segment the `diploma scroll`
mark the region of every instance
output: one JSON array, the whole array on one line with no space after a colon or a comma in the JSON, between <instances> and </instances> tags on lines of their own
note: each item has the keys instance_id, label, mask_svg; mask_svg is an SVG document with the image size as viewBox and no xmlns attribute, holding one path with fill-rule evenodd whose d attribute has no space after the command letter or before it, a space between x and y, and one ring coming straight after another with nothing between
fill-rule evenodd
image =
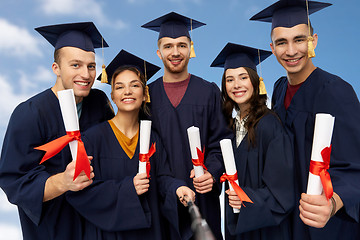
<instances>
[{"instance_id":1,"label":"diploma scroll","mask_svg":"<svg viewBox=\"0 0 360 240\"><path fill-rule=\"evenodd\" d=\"M318 113L317 115L316 113L314 132L312 149L311 158L312 161L323 162L322 152L325 148L330 147L334 124L335 119L331 114ZM321 195L323 191L323 186L321 181L320 176L314 174L310 172L309 173L307 189L307 194L314 195Z\"/></svg>"},{"instance_id":2,"label":"diploma scroll","mask_svg":"<svg viewBox=\"0 0 360 240\"><path fill-rule=\"evenodd\" d=\"M69 89L67 90L57 91L61 111L66 132L79 131L79 123L76 104L73 89ZM69 143L69 145L73 161L76 161L78 148L78 142L79 141L75 140Z\"/></svg>"},{"instance_id":3,"label":"diploma scroll","mask_svg":"<svg viewBox=\"0 0 360 240\"><path fill-rule=\"evenodd\" d=\"M200 132L198 127L192 126L187 129L187 130L190 148L192 159L199 159L198 152L197 154L197 149L201 150ZM197 166L193 165L195 173L195 176L196 178L202 176L204 173L203 167L201 166Z\"/></svg>"},{"instance_id":4,"label":"diploma scroll","mask_svg":"<svg viewBox=\"0 0 360 240\"><path fill-rule=\"evenodd\" d=\"M234 154L233 152L232 143L230 139L224 139L220 141L220 145L224 162L226 173L228 175L233 175L236 173L237 173L235 162ZM235 213L239 213L241 209L233 208L233 212ZM235 191L234 190L231 184L229 184L229 187L231 191ZM239 184L238 180L234 181L239 185Z\"/></svg>"},{"instance_id":5,"label":"diploma scroll","mask_svg":"<svg viewBox=\"0 0 360 240\"><path fill-rule=\"evenodd\" d=\"M148 154L149 150L150 140L151 127L152 123L150 120L141 120L140 123L140 154ZM146 166L147 163L139 160L139 166L138 173L147 173Z\"/></svg>"}]
</instances>

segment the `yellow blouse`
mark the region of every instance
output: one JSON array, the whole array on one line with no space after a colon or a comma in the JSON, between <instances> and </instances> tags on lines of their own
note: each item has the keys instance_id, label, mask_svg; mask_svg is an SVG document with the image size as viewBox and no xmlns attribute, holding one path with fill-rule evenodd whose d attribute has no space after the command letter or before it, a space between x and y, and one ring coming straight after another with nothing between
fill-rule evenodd
<instances>
[{"instance_id":1,"label":"yellow blouse","mask_svg":"<svg viewBox=\"0 0 360 240\"><path fill-rule=\"evenodd\" d=\"M125 135L116 127L115 123L111 120L108 121L118 141L122 148L131 160L135 152L138 140L139 133L139 129L137 132L131 139L129 138Z\"/></svg>"}]
</instances>

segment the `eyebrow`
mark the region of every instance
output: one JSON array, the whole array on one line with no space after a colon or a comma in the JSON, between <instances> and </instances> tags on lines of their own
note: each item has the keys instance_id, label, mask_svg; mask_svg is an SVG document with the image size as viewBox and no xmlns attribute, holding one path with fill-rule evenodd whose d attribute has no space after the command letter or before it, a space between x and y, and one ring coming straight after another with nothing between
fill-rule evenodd
<instances>
[{"instance_id":1,"label":"eyebrow","mask_svg":"<svg viewBox=\"0 0 360 240\"><path fill-rule=\"evenodd\" d=\"M134 79L135 80L131 80L130 83L130 84L135 82L139 82L141 84L140 80ZM123 84L124 86L124 83L122 82L116 82L115 85Z\"/></svg>"}]
</instances>

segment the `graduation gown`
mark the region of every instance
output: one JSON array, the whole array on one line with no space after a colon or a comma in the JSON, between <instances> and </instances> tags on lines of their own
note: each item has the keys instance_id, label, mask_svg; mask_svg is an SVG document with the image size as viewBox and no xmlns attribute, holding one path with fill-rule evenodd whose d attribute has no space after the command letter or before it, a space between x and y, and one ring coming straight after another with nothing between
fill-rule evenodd
<instances>
[{"instance_id":1,"label":"graduation gown","mask_svg":"<svg viewBox=\"0 0 360 240\"><path fill-rule=\"evenodd\" d=\"M221 109L220 92L215 83L210 83L192 74L185 93L179 104L175 109L168 98L164 89L162 77L149 84L151 103L150 102L152 124L162 138L164 145L169 157L170 167L176 178L186 181L187 185L195 191L192 181L189 177L191 169L193 168L187 132L187 128L194 126L198 127L200 131L201 145L205 147L205 164L209 171L216 180L212 191L204 194L196 193L196 203L199 208L203 218L205 218L209 226L217 239L222 239L220 221L221 219L219 197L221 186L218 181L224 170L223 163L219 141L225 138L232 138L232 134L226 125ZM187 210L180 206L183 209L179 211L180 228L185 229L190 227L190 217ZM182 239L188 239L192 236L182 234Z\"/></svg>"},{"instance_id":2,"label":"graduation gown","mask_svg":"<svg viewBox=\"0 0 360 240\"><path fill-rule=\"evenodd\" d=\"M293 161L290 141L283 128L278 118L273 113L268 113L262 117L256 126L256 144L254 147L247 141L247 134L236 149L236 141L234 138L233 142L235 161L238 174L239 185L254 203L244 203L246 207L242 207L239 213L234 213L227 196L225 197L226 225L231 235L225 239L258 240L279 240L283 239L286 240L291 239L291 235L288 216L294 205Z\"/></svg>"},{"instance_id":3,"label":"graduation gown","mask_svg":"<svg viewBox=\"0 0 360 240\"><path fill-rule=\"evenodd\" d=\"M80 217L64 199L64 195L43 203L44 186L46 181L50 176L63 171L71 160L70 150L68 146L55 156L39 166L44 152L33 148L51 141L66 134L58 99L50 88L38 94L17 106L11 116L3 144L0 163L0 185L6 194L10 202L18 206L19 215L24 239L48 240L53 239L81 239L81 222ZM110 104L105 94L101 90L92 89L89 95L83 100L81 117L79 122L81 130L113 117L113 112Z\"/></svg>"},{"instance_id":4,"label":"graduation gown","mask_svg":"<svg viewBox=\"0 0 360 240\"><path fill-rule=\"evenodd\" d=\"M272 101L273 109L280 117L293 143L294 158L295 164L295 201L297 207L302 193L306 193L307 186L315 119L315 113L329 113L335 117L335 121L332 139L332 148L329 171L334 191L338 194L344 203L344 207L338 211L336 215L331 218L324 228L320 229L309 227L303 223L299 217L299 210L296 206L293 216L293 239L360 239L359 233L360 229L358 224L359 218L359 209L360 191L359 187L360 175L360 124L360 105L357 97L352 87L346 82L337 76L331 74L317 67L301 86L294 96L287 110L285 110L284 103L284 99L287 87L287 77L282 77L275 83Z\"/></svg>"},{"instance_id":5,"label":"graduation gown","mask_svg":"<svg viewBox=\"0 0 360 240\"><path fill-rule=\"evenodd\" d=\"M138 239L152 239L156 240L167 239L163 227L163 221L161 216L160 207L167 210L166 214L171 222L177 214L177 204L176 189L186 183L173 178L170 172L165 151L158 135L152 131L151 136L150 143L156 143L156 152L150 159L151 164L150 179L150 186L148 192L138 196L134 187L133 178L138 173L139 157L139 142L138 142L134 156L130 159L124 151L118 141L109 123L105 122L92 128L83 134L83 139L88 155L93 156L92 163L95 175L93 183L82 191L66 193L66 198L75 209L86 219L85 228L85 235L84 239L89 240L112 239L116 240L129 239L133 240ZM177 225L176 221L173 225Z\"/></svg>"}]
</instances>

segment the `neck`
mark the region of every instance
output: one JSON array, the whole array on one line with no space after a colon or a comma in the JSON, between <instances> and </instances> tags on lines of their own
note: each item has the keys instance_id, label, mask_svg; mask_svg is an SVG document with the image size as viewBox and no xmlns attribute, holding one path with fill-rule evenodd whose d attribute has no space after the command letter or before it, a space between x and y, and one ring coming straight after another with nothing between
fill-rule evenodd
<instances>
[{"instance_id":1,"label":"neck","mask_svg":"<svg viewBox=\"0 0 360 240\"><path fill-rule=\"evenodd\" d=\"M115 124L118 129L126 136L131 139L138 131L139 127L139 118L138 116L139 112L122 112L118 111L114 118L112 120Z\"/></svg>"},{"instance_id":2,"label":"neck","mask_svg":"<svg viewBox=\"0 0 360 240\"><path fill-rule=\"evenodd\" d=\"M241 107L239 104L240 114L240 118L241 120L247 116L249 112L250 106L249 104L241 104Z\"/></svg>"},{"instance_id":3,"label":"neck","mask_svg":"<svg viewBox=\"0 0 360 240\"><path fill-rule=\"evenodd\" d=\"M189 73L188 73L187 69L180 73L172 73L166 70L164 72L163 81L166 82L179 82L184 80L188 78Z\"/></svg>"},{"instance_id":4,"label":"neck","mask_svg":"<svg viewBox=\"0 0 360 240\"><path fill-rule=\"evenodd\" d=\"M306 67L301 71L293 74L288 72L287 75L288 80L291 86L292 85L297 85L303 83L316 68L312 62L310 58L309 61Z\"/></svg>"}]
</instances>

